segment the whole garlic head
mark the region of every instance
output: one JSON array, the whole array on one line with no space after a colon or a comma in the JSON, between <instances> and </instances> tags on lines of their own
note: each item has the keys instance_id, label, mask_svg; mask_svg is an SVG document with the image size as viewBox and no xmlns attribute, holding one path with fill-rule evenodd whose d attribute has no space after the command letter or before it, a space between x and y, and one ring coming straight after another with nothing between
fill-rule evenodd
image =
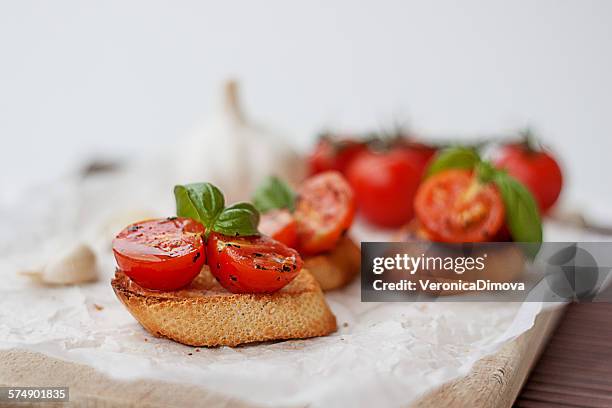
<instances>
[{"instance_id":1,"label":"whole garlic head","mask_svg":"<svg viewBox=\"0 0 612 408\"><path fill-rule=\"evenodd\" d=\"M278 175L295 184L303 178L305 166L302 159L290 145L286 137L281 136L248 120L242 112L238 99L238 87L236 82L230 80L224 86L220 109L217 114L209 118L205 125L198 128L188 137L183 142L177 157L178 171L176 182L181 184L206 181L212 182L221 188L228 201L248 200L258 184L269 175Z\"/></svg>"}]
</instances>

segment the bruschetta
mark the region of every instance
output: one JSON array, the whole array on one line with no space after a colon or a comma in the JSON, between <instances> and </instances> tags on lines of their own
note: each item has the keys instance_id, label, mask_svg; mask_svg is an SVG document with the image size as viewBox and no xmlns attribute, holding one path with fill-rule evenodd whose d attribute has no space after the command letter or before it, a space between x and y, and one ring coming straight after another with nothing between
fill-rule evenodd
<instances>
[{"instance_id":1,"label":"bruschetta","mask_svg":"<svg viewBox=\"0 0 612 408\"><path fill-rule=\"evenodd\" d=\"M316 278L324 291L341 288L352 281L359 272L360 266L360 248L348 237L347 232L353 221L355 213L355 204L352 189L340 173L331 171L315 175L303 181L296 191L276 177L269 178L255 193L253 201L263 214L259 230L299 251L303 258L306 266Z\"/></svg>"},{"instance_id":2,"label":"bruschetta","mask_svg":"<svg viewBox=\"0 0 612 408\"><path fill-rule=\"evenodd\" d=\"M178 216L140 221L127 226L113 239L113 251L118 266L112 284L115 294L141 325L153 335L196 346L235 346L243 343L320 336L336 331L336 320L325 300L319 284L307 270L299 253L280 242L258 232L259 213L253 205L247 202L225 206L223 195L216 187L207 182L174 187Z\"/></svg>"}]
</instances>

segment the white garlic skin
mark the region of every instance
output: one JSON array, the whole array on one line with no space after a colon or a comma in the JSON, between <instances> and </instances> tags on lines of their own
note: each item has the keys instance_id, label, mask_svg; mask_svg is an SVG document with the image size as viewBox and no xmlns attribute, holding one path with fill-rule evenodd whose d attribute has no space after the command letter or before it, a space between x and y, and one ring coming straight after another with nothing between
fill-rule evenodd
<instances>
[{"instance_id":1,"label":"white garlic skin","mask_svg":"<svg viewBox=\"0 0 612 408\"><path fill-rule=\"evenodd\" d=\"M52 257L43 267L36 270L26 271L20 273L29 276L38 283L50 285L70 285L98 281L98 272L96 255L88 245L83 243L78 243L59 253Z\"/></svg>"},{"instance_id":2,"label":"white garlic skin","mask_svg":"<svg viewBox=\"0 0 612 408\"><path fill-rule=\"evenodd\" d=\"M177 157L177 184L209 181L218 186L224 193L228 202L248 200L255 189L267 176L276 175L296 185L302 179L305 173L304 160L290 145L285 138L249 121L242 112L238 99L237 83L230 81L225 84L219 111L207 120L204 126L199 127L186 138L177 152L181 156Z\"/></svg>"}]
</instances>

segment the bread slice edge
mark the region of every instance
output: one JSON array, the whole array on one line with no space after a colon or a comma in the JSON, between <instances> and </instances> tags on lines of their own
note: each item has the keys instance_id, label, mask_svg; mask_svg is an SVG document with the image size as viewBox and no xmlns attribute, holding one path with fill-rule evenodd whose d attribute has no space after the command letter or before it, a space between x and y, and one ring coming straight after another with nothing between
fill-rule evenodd
<instances>
[{"instance_id":1,"label":"bread slice edge","mask_svg":"<svg viewBox=\"0 0 612 408\"><path fill-rule=\"evenodd\" d=\"M203 290L201 295L165 297L146 290L134 290L135 283L127 280L121 271L117 271L112 283L113 290L119 299L138 322L153 336L167 338L187 345L212 347L221 346L236 346L242 344L275 340L298 339L328 335L337 329L336 319L326 302L323 293L311 274L303 269L290 290L283 290L270 294L228 294L220 293L219 289ZM210 273L204 269L202 273Z\"/></svg>"},{"instance_id":2,"label":"bread slice edge","mask_svg":"<svg viewBox=\"0 0 612 408\"><path fill-rule=\"evenodd\" d=\"M360 272L361 254L359 246L346 236L341 239L333 250L319 255L309 256L304 256L304 265L312 274L320 285L323 291L329 291L341 288L351 283Z\"/></svg>"}]
</instances>

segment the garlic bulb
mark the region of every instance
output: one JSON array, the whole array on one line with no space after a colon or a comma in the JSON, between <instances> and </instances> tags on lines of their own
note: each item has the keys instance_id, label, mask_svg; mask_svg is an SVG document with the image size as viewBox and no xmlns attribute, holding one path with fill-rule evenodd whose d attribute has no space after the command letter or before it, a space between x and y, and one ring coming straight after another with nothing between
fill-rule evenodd
<instances>
[{"instance_id":1,"label":"garlic bulb","mask_svg":"<svg viewBox=\"0 0 612 408\"><path fill-rule=\"evenodd\" d=\"M242 112L238 99L237 84L231 80L225 84L220 109L217 114L209 118L205 125L198 128L184 141L178 151L177 163L178 167L177 183L186 183L208 181L218 185L225 194L227 201L248 200L256 186L268 175L278 175L293 183L300 181L304 174L304 162L287 141L287 136L283 137L249 121Z\"/></svg>"},{"instance_id":2,"label":"garlic bulb","mask_svg":"<svg viewBox=\"0 0 612 408\"><path fill-rule=\"evenodd\" d=\"M60 252L53 256L43 267L33 270L19 272L23 275L27 275L37 282L52 285L64 285L77 284L95 281L98 279L98 272L96 262L96 255L88 245L82 243L78 243Z\"/></svg>"}]
</instances>

